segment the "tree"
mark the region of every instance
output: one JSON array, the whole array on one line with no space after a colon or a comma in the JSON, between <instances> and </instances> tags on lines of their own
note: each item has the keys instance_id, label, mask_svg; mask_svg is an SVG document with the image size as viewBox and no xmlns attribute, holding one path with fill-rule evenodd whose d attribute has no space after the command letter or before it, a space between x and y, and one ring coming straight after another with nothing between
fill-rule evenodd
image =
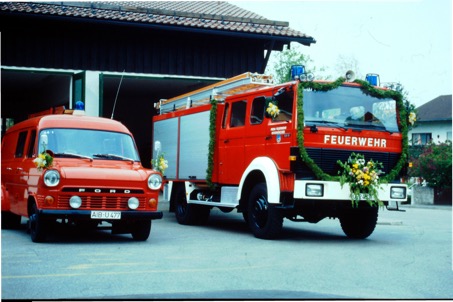
<instances>
[{"instance_id":1,"label":"tree","mask_svg":"<svg viewBox=\"0 0 453 302\"><path fill-rule=\"evenodd\" d=\"M280 52L271 55L272 63L268 65L266 73L274 75L274 83L282 83L287 82L292 80L290 75L291 71L291 66L296 65L304 65L307 73L310 72L316 76L317 69L313 65L313 67L309 66L314 62L309 56L303 54L297 46L293 46L292 48L287 48ZM323 71L324 67L319 70ZM317 78L320 79L319 75Z\"/></svg>"},{"instance_id":2,"label":"tree","mask_svg":"<svg viewBox=\"0 0 453 302\"><path fill-rule=\"evenodd\" d=\"M419 156L411 158L413 165L409 172L409 176L416 177L422 177L427 181L429 186L441 189L452 188L452 141L448 141L444 143L438 144L433 143L424 147L423 150Z\"/></svg>"}]
</instances>

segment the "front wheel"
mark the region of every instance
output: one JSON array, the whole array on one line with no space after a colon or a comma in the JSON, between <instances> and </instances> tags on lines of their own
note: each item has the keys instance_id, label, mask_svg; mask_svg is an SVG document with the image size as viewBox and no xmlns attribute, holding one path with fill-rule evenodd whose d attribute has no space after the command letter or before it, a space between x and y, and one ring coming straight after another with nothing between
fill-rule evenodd
<instances>
[{"instance_id":1,"label":"front wheel","mask_svg":"<svg viewBox=\"0 0 453 302\"><path fill-rule=\"evenodd\" d=\"M268 203L267 192L267 187L265 183L256 184L252 190L249 197L248 208L247 215L248 213L248 223L251 230L255 237L263 239L274 239L280 234L283 224L283 218L281 211Z\"/></svg>"},{"instance_id":2,"label":"front wheel","mask_svg":"<svg viewBox=\"0 0 453 302\"><path fill-rule=\"evenodd\" d=\"M343 230L347 237L357 239L364 239L371 235L376 227L378 216L378 207L366 205L362 202L357 208L350 208L344 210L339 218Z\"/></svg>"},{"instance_id":3,"label":"front wheel","mask_svg":"<svg viewBox=\"0 0 453 302\"><path fill-rule=\"evenodd\" d=\"M33 203L31 207L29 218L29 228L31 239L34 242L44 242L47 234L47 227L48 223L43 219L42 218L38 211L37 207L35 203Z\"/></svg>"},{"instance_id":4,"label":"front wheel","mask_svg":"<svg viewBox=\"0 0 453 302\"><path fill-rule=\"evenodd\" d=\"M151 228L152 223L151 220L142 220L144 221L139 221L134 224L131 234L134 240L139 241L146 241L148 238L150 234Z\"/></svg>"}]
</instances>

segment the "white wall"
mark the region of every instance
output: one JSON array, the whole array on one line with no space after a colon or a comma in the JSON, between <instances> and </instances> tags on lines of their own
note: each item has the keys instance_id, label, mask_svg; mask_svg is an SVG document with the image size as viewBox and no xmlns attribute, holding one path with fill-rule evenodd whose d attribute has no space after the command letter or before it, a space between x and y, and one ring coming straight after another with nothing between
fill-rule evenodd
<instances>
[{"instance_id":1,"label":"white wall","mask_svg":"<svg viewBox=\"0 0 453 302\"><path fill-rule=\"evenodd\" d=\"M411 144L412 134L421 133L431 133L433 142L437 144L438 143L442 143L449 139L451 140L452 125L451 121L445 121L441 122L432 122L420 123L414 128L409 132L409 144Z\"/></svg>"},{"instance_id":2,"label":"white wall","mask_svg":"<svg viewBox=\"0 0 453 302\"><path fill-rule=\"evenodd\" d=\"M85 71L85 109L86 115L91 116L100 116L99 107L99 99L100 95L99 80L99 76L100 72L94 71Z\"/></svg>"}]
</instances>

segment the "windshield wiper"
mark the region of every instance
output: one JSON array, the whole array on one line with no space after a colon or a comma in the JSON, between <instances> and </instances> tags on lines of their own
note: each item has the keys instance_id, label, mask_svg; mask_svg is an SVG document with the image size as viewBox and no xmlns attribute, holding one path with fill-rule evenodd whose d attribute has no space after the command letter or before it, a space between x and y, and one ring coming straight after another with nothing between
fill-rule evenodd
<instances>
[{"instance_id":1,"label":"windshield wiper","mask_svg":"<svg viewBox=\"0 0 453 302\"><path fill-rule=\"evenodd\" d=\"M126 160L129 161L134 162L135 160L130 158L119 155L113 154L93 154L94 157L108 159Z\"/></svg>"},{"instance_id":2,"label":"windshield wiper","mask_svg":"<svg viewBox=\"0 0 453 302\"><path fill-rule=\"evenodd\" d=\"M62 153L55 153L53 154L57 157L67 157L80 158L87 159L91 161L93 161L93 158L88 156L78 154L74 153L64 152Z\"/></svg>"},{"instance_id":3,"label":"windshield wiper","mask_svg":"<svg viewBox=\"0 0 453 302\"><path fill-rule=\"evenodd\" d=\"M339 124L341 123L331 121L319 120L306 120L305 122L317 124L323 124L333 126L344 130L346 131L348 130L344 127Z\"/></svg>"},{"instance_id":4,"label":"windshield wiper","mask_svg":"<svg viewBox=\"0 0 453 302\"><path fill-rule=\"evenodd\" d=\"M395 133L387 129L384 125L380 125L365 123L346 123L345 125L347 126L360 128L363 129L374 129L381 130L392 134Z\"/></svg>"}]
</instances>

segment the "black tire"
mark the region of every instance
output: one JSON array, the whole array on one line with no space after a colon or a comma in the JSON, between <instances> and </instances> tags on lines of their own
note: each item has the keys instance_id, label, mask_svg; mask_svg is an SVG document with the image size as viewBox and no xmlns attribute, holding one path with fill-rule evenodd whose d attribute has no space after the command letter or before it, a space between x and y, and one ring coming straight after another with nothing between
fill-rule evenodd
<instances>
[{"instance_id":1,"label":"black tire","mask_svg":"<svg viewBox=\"0 0 453 302\"><path fill-rule=\"evenodd\" d=\"M43 219L42 218L39 213L37 207L35 203L31 204L31 208L29 216L29 228L31 239L34 242L44 242L46 238L48 229L47 227L48 223Z\"/></svg>"},{"instance_id":2,"label":"black tire","mask_svg":"<svg viewBox=\"0 0 453 302\"><path fill-rule=\"evenodd\" d=\"M268 203L267 194L267 188L265 183L258 183L252 190L249 197L248 208L248 222L251 230L255 237L263 239L274 239L280 234L283 226L283 218L281 211Z\"/></svg>"},{"instance_id":3,"label":"black tire","mask_svg":"<svg viewBox=\"0 0 453 302\"><path fill-rule=\"evenodd\" d=\"M176 193L175 200L175 216L179 224L186 225L198 225L206 223L208 221L210 213L210 208L207 206L192 204L188 204L187 201L186 194L184 186L179 186Z\"/></svg>"},{"instance_id":4,"label":"black tire","mask_svg":"<svg viewBox=\"0 0 453 302\"><path fill-rule=\"evenodd\" d=\"M21 224L21 216L10 212L2 211L1 214L1 228L4 229L19 229Z\"/></svg>"},{"instance_id":5,"label":"black tire","mask_svg":"<svg viewBox=\"0 0 453 302\"><path fill-rule=\"evenodd\" d=\"M345 233L347 237L355 239L364 239L370 236L373 232L376 226L378 217L378 207L374 207L370 206L364 202L361 202L357 208L353 208L345 209L339 218L343 232Z\"/></svg>"},{"instance_id":6,"label":"black tire","mask_svg":"<svg viewBox=\"0 0 453 302\"><path fill-rule=\"evenodd\" d=\"M144 221L139 221L135 223L133 229L131 233L133 239L137 241L146 241L149 237L151 229L152 221L150 220L142 220Z\"/></svg>"}]
</instances>

